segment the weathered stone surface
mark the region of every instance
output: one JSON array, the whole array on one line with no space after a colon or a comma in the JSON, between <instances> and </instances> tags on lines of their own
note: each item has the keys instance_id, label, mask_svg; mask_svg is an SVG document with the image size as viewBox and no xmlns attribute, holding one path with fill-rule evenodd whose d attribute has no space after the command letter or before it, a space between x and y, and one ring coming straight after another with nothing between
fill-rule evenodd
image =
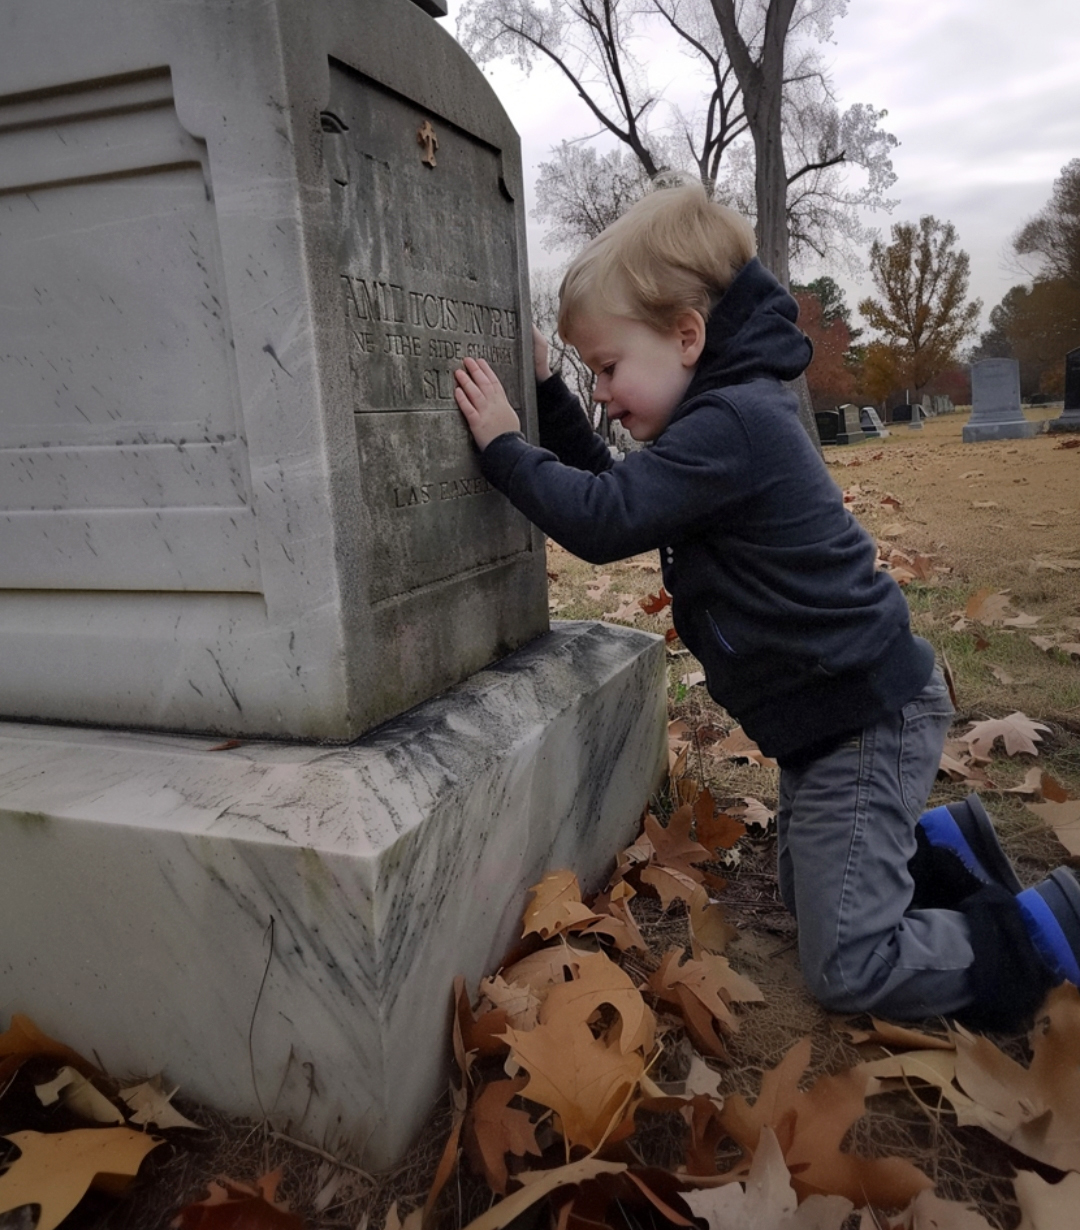
<instances>
[{"instance_id":1,"label":"weathered stone surface","mask_svg":"<svg viewBox=\"0 0 1080 1230\"><path fill-rule=\"evenodd\" d=\"M0 273L4 286L0 382L0 711L5 717L346 741L522 645L547 627L542 539L479 474L475 451L450 395L451 372L465 353L487 355L534 430L524 275L524 220L518 139L480 71L422 8L405 0L232 0L86 0L75 9L65 0L0 0Z\"/></svg>"},{"instance_id":2,"label":"weathered stone surface","mask_svg":"<svg viewBox=\"0 0 1080 1230\"><path fill-rule=\"evenodd\" d=\"M837 444L853 444L863 442L866 437L861 425L859 408L852 404L843 404L836 409L839 417L837 440Z\"/></svg>"},{"instance_id":3,"label":"weathered stone surface","mask_svg":"<svg viewBox=\"0 0 1080 1230\"><path fill-rule=\"evenodd\" d=\"M1011 359L988 359L972 364L971 371L973 405L970 419L962 430L962 442L979 442L989 440L1032 437L1036 431L1036 424L1025 419L1021 408L1018 361Z\"/></svg>"},{"instance_id":4,"label":"weathered stone surface","mask_svg":"<svg viewBox=\"0 0 1080 1230\"><path fill-rule=\"evenodd\" d=\"M552 868L572 867L587 890L598 888L618 849L634 836L643 806L666 769L665 652L657 636L595 623L569 623L344 749L256 741L216 752L208 739L0 723L0 898L4 903L0 1014L21 1011L118 1073L164 1071L190 1095L237 1114L263 1115L318 1144L362 1144L368 1166L387 1166L405 1149L443 1087L448 1055L450 990L456 973L475 985L518 937L527 888Z\"/></svg>"},{"instance_id":5,"label":"weathered stone surface","mask_svg":"<svg viewBox=\"0 0 1080 1230\"><path fill-rule=\"evenodd\" d=\"M875 407L870 406L863 406L860 412L860 423L865 436L873 438L881 438L889 435Z\"/></svg>"}]
</instances>

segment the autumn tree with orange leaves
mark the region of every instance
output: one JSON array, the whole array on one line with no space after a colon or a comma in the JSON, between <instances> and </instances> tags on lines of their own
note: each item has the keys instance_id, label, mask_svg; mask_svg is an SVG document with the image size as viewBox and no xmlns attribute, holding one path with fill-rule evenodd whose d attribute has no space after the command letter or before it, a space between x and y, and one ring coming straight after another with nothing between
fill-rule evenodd
<instances>
[{"instance_id":1,"label":"autumn tree with orange leaves","mask_svg":"<svg viewBox=\"0 0 1080 1230\"><path fill-rule=\"evenodd\" d=\"M953 364L963 341L974 333L982 307L981 300L967 301L970 270L969 255L956 247L957 235L954 225L925 214L917 224L902 222L891 227L892 243L874 241L870 254L871 273L880 298L860 301L859 310L870 326L882 336L870 345L880 348L875 355L875 365L883 370L891 366L897 385L904 384L916 398L937 375Z\"/></svg>"}]
</instances>

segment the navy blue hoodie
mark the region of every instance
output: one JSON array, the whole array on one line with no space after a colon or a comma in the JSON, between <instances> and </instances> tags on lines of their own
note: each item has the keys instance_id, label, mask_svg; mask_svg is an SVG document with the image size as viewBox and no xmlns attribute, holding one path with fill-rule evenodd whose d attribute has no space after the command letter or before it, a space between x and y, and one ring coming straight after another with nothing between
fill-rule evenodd
<instances>
[{"instance_id":1,"label":"navy blue hoodie","mask_svg":"<svg viewBox=\"0 0 1080 1230\"><path fill-rule=\"evenodd\" d=\"M543 531L580 558L599 564L658 548L677 633L704 668L709 693L737 719L765 753L790 766L811 758L901 707L921 691L933 668L933 648L910 632L907 602L895 582L876 567L876 546L853 517L798 419L796 398L782 386L806 368L812 346L796 325L797 305L757 259L745 266L709 317L703 354L682 402L655 443L617 463L557 375L538 387L542 447L531 446L516 432L491 441L481 456L482 473Z\"/></svg>"}]
</instances>

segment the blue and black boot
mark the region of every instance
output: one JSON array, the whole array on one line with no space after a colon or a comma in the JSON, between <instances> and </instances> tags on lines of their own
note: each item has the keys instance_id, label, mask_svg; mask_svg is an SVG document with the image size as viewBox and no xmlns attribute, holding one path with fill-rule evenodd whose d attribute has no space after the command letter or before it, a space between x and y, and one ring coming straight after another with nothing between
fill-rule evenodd
<instances>
[{"instance_id":1,"label":"blue and black boot","mask_svg":"<svg viewBox=\"0 0 1080 1230\"><path fill-rule=\"evenodd\" d=\"M1080 987L1080 882L1070 869L1061 866L1039 884L1020 893L1016 899L1029 935L1039 955L1058 981L1068 981Z\"/></svg>"},{"instance_id":2,"label":"blue and black boot","mask_svg":"<svg viewBox=\"0 0 1080 1230\"><path fill-rule=\"evenodd\" d=\"M1014 895L1020 893L1022 886L1010 862L999 844L993 823L977 795L971 794L963 801L934 808L920 817L915 830L917 849L908 866L916 885L910 909L955 908L965 899L988 885L997 885Z\"/></svg>"}]
</instances>

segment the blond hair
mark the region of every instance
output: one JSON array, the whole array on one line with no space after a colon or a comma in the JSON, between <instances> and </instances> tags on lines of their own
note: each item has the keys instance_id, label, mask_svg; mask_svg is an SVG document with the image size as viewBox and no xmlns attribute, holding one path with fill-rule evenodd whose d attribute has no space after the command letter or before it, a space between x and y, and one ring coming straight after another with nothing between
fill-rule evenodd
<instances>
[{"instance_id":1,"label":"blond hair","mask_svg":"<svg viewBox=\"0 0 1080 1230\"><path fill-rule=\"evenodd\" d=\"M575 317L602 313L630 317L666 333L684 310L696 309L705 319L736 275L757 253L753 229L747 220L734 210L710 200L699 183L653 189L587 245L570 266L560 287L559 332L565 340L572 332Z\"/></svg>"}]
</instances>

